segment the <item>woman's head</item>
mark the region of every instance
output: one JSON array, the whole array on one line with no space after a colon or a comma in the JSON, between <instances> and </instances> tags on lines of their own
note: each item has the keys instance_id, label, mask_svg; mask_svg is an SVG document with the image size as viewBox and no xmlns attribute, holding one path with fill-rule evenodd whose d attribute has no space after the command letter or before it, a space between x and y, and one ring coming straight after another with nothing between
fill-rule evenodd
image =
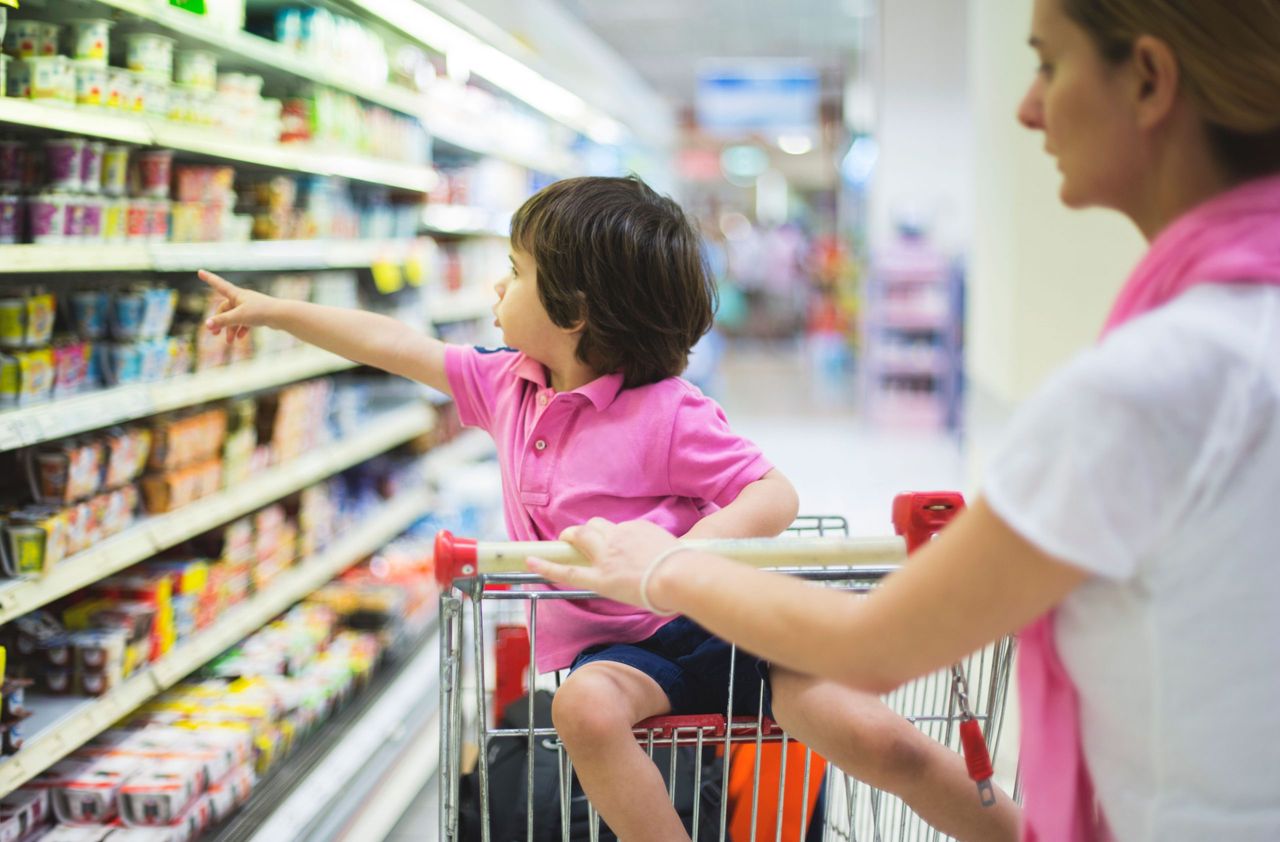
<instances>
[{"instance_id":1,"label":"woman's head","mask_svg":"<svg viewBox=\"0 0 1280 842\"><path fill-rule=\"evenodd\" d=\"M622 373L625 387L645 385L683 372L691 348L711 326L716 294L704 264L700 239L678 203L655 192L638 178L585 177L559 181L533 195L512 217L511 238L514 250L528 256L536 267L537 297L553 325L577 330L577 358L597 373Z\"/></svg>"},{"instance_id":2,"label":"woman's head","mask_svg":"<svg viewBox=\"0 0 1280 842\"><path fill-rule=\"evenodd\" d=\"M1230 183L1280 171L1280 0L1036 0L1032 39L1044 62L1018 113L1023 123L1046 132L1046 148L1057 157L1064 176L1063 199L1069 205L1100 204L1124 208L1124 191L1146 167L1159 139L1169 137L1179 120L1193 128L1207 148L1210 161Z\"/></svg>"}]
</instances>

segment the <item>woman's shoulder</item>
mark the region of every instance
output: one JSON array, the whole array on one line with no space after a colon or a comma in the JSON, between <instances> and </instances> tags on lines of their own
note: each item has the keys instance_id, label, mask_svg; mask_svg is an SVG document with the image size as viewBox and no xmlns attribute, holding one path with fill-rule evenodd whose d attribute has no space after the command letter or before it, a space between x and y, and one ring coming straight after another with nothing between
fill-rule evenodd
<instances>
[{"instance_id":1,"label":"woman's shoulder","mask_svg":"<svg viewBox=\"0 0 1280 842\"><path fill-rule=\"evenodd\" d=\"M1098 345L1079 356L1063 373L1068 381L1091 384L1105 395L1132 399L1205 398L1207 394L1247 383L1273 391L1280 399L1280 285L1241 282L1237 284L1204 284L1192 288L1170 303L1118 327Z\"/></svg>"}]
</instances>

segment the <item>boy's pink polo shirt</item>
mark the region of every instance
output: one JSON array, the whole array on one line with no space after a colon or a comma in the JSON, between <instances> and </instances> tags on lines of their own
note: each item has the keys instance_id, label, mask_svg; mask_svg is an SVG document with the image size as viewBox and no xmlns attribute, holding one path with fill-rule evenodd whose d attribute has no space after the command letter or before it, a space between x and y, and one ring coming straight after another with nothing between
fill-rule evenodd
<instances>
[{"instance_id":1,"label":"boy's pink polo shirt","mask_svg":"<svg viewBox=\"0 0 1280 842\"><path fill-rule=\"evenodd\" d=\"M505 521L511 540L555 540L563 529L599 515L612 521L647 519L680 536L702 518L733 501L745 486L761 478L773 467L754 444L732 432L720 407L685 380L673 377L647 386L623 390L621 374L604 376L572 392L557 393L548 387L543 366L519 352L450 346L446 353L446 371L462 424L486 429L496 442L502 479ZM546 600L538 604L537 667L542 672L568 667L581 650L600 643L634 642L645 639L670 620L611 600Z\"/></svg>"}]
</instances>

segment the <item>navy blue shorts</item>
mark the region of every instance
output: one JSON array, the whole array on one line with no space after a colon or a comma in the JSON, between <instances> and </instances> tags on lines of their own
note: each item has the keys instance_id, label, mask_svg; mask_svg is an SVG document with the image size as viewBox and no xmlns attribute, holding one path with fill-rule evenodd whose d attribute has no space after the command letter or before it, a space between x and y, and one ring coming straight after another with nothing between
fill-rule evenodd
<instances>
[{"instance_id":1,"label":"navy blue shorts","mask_svg":"<svg viewBox=\"0 0 1280 842\"><path fill-rule=\"evenodd\" d=\"M599 661L619 662L637 669L655 680L669 698L673 714L696 714L723 713L728 705L728 695L731 646L683 615L661 627L651 637L635 643L603 644L587 648L572 663L571 672L588 663ZM767 663L739 649L735 656L733 704L733 715L758 715L763 692L764 716L772 717L771 698Z\"/></svg>"}]
</instances>

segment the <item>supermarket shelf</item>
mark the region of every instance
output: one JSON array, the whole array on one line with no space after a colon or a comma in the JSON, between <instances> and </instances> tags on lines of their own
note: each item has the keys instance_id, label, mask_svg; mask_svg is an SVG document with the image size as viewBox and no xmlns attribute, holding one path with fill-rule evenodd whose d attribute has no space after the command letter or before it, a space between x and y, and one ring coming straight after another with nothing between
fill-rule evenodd
<instances>
[{"instance_id":1,"label":"supermarket shelf","mask_svg":"<svg viewBox=\"0 0 1280 842\"><path fill-rule=\"evenodd\" d=\"M482 430L473 428L461 431L444 446L434 450L424 466L424 474L429 481L438 482L445 478L448 474L464 466L492 456L496 453L495 446L489 434Z\"/></svg>"},{"instance_id":2,"label":"supermarket shelf","mask_svg":"<svg viewBox=\"0 0 1280 842\"><path fill-rule=\"evenodd\" d=\"M426 511L432 502L427 490L402 493L367 520L330 545L328 549L280 575L266 591L231 609L210 627L180 644L163 658L98 699L41 698L36 706L37 715L27 722L31 735L20 752L0 764L0 796L5 795L49 767L156 695L164 691L259 628L353 564L387 543Z\"/></svg>"},{"instance_id":3,"label":"supermarket shelf","mask_svg":"<svg viewBox=\"0 0 1280 842\"><path fill-rule=\"evenodd\" d=\"M117 115L95 109L83 109L68 105L46 104L18 98L0 97L0 123L86 135L131 144L145 145L150 143L152 136L151 129L143 119Z\"/></svg>"},{"instance_id":4,"label":"supermarket shelf","mask_svg":"<svg viewBox=\"0 0 1280 842\"><path fill-rule=\"evenodd\" d=\"M9 581L0 586L0 623L4 623L202 533L251 512L390 449L429 430L434 423L434 413L424 405L417 403L388 412L362 429L358 434L313 450L303 456L255 476L252 481L219 492L171 513L151 517L87 550L65 559L42 578Z\"/></svg>"},{"instance_id":5,"label":"supermarket shelf","mask_svg":"<svg viewBox=\"0 0 1280 842\"><path fill-rule=\"evenodd\" d=\"M299 172L336 176L425 193L435 186L439 176L430 168L396 161L322 152L304 145L297 146L226 139L207 128L153 120L150 125L154 145L228 160Z\"/></svg>"},{"instance_id":6,"label":"supermarket shelf","mask_svg":"<svg viewBox=\"0 0 1280 842\"><path fill-rule=\"evenodd\" d=\"M93 0L100 9L130 14L158 25L170 34L233 57L241 64L248 63L261 72L282 73L349 93L369 102L419 118L435 138L482 155L489 155L544 172L563 175L573 170L567 156L542 157L510 147L465 126L462 120L449 118L427 104L423 94L391 84L369 85L277 43L242 31L228 32L212 27L203 18L169 7L159 0ZM394 28L403 29L392 16L374 8L381 4L363 0L353 0L353 5ZM90 133L84 129L46 126L57 130ZM126 125L116 131L131 131ZM123 136L115 139L130 140Z\"/></svg>"},{"instance_id":7,"label":"supermarket shelf","mask_svg":"<svg viewBox=\"0 0 1280 842\"><path fill-rule=\"evenodd\" d=\"M480 318L491 318L496 294L490 289L481 287L452 293L441 294L429 300L427 306L430 319L433 323L439 324L451 322L467 321Z\"/></svg>"},{"instance_id":8,"label":"supermarket shelf","mask_svg":"<svg viewBox=\"0 0 1280 842\"><path fill-rule=\"evenodd\" d=\"M296 270L367 267L380 260L405 260L419 248L416 240L318 240L135 244L113 245L76 244L56 245L0 245L0 274L132 271L193 271L203 268L219 271L251 271Z\"/></svg>"},{"instance_id":9,"label":"supermarket shelf","mask_svg":"<svg viewBox=\"0 0 1280 842\"><path fill-rule=\"evenodd\" d=\"M427 192L439 178L431 167L348 154L331 153L308 147L245 141L221 136L217 131L158 119L121 117L99 110L38 103L10 98L0 98L0 123L46 129L143 145L154 145L221 159L298 172L336 176L413 191Z\"/></svg>"},{"instance_id":10,"label":"supermarket shelf","mask_svg":"<svg viewBox=\"0 0 1280 842\"><path fill-rule=\"evenodd\" d=\"M59 272L142 271L152 268L152 260L148 247L142 244L121 245L0 245L0 275L10 274Z\"/></svg>"},{"instance_id":11,"label":"supermarket shelf","mask_svg":"<svg viewBox=\"0 0 1280 842\"><path fill-rule=\"evenodd\" d=\"M480 236L507 239L509 232L504 223L511 215L497 213L484 209L457 205L433 204L426 207L423 212L423 230L429 233L450 236L460 236L475 237Z\"/></svg>"},{"instance_id":12,"label":"supermarket shelf","mask_svg":"<svg viewBox=\"0 0 1280 842\"><path fill-rule=\"evenodd\" d=\"M440 646L438 629L429 634L378 697L343 733L334 735L326 755L294 783L288 795L264 806L273 808L246 819L243 832L228 835L244 842L278 842L284 840L341 838L359 840L382 839L438 767L439 745ZM389 789L402 793L401 803L388 803ZM371 820L380 823L378 828L364 826Z\"/></svg>"},{"instance_id":13,"label":"supermarket shelf","mask_svg":"<svg viewBox=\"0 0 1280 842\"><path fill-rule=\"evenodd\" d=\"M130 420L226 397L250 392L354 367L356 363L309 346L241 363L153 383L117 387L31 407L0 412L0 451L11 450Z\"/></svg>"}]
</instances>

